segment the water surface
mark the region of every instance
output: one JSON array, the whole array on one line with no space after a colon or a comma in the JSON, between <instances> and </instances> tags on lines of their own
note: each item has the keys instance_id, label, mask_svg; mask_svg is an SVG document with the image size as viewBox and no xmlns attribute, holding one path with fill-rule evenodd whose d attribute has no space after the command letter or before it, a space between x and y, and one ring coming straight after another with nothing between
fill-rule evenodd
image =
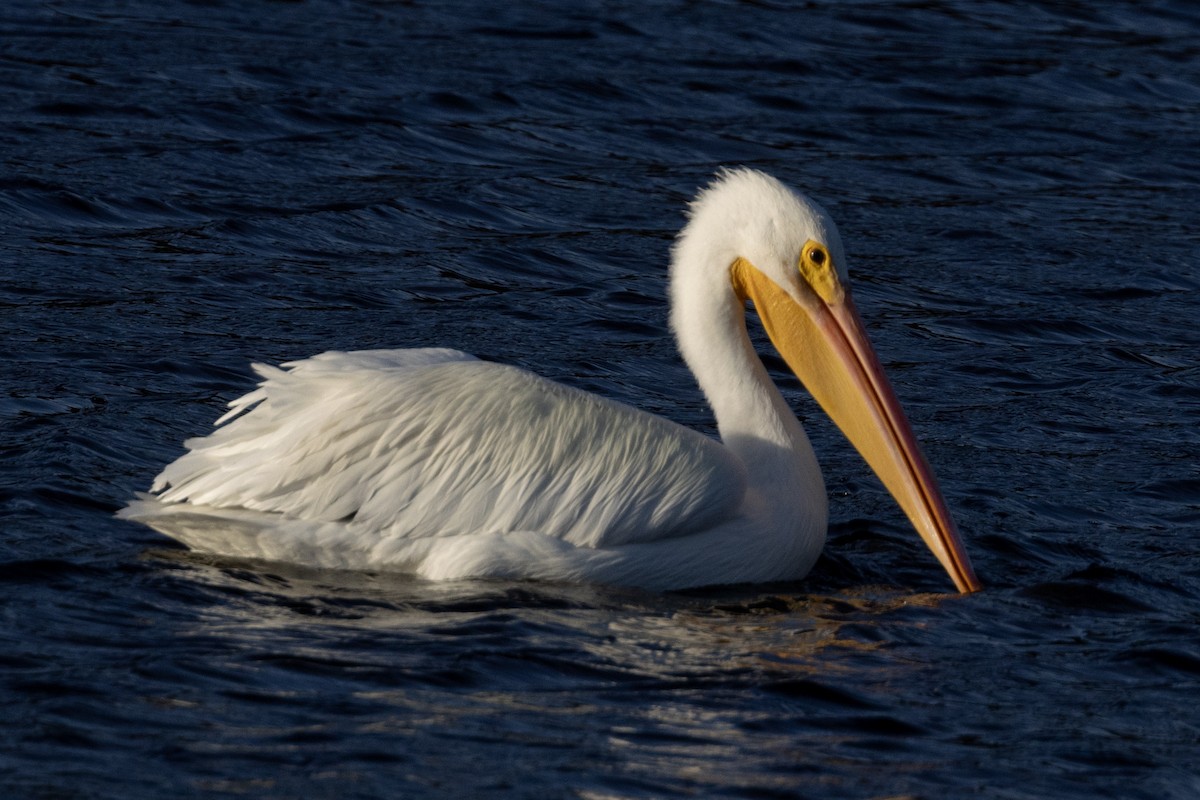
<instances>
[{"instance_id":1,"label":"water surface","mask_svg":"<svg viewBox=\"0 0 1200 800\"><path fill-rule=\"evenodd\" d=\"M0 788L12 798L259 797L1193 798L1199 794L1200 504L1196 189L1200 165L1200 16L1190 2L1107 3L588 3L191 2L16 0L0 11L0 264ZM192 555L112 515L252 383L250 361L278 362L332 349L442 345L521 366L712 432L710 415L667 334L664 283L667 252L687 198L723 163L761 167L820 200L839 221L863 317L940 478L987 591L960 598L867 469L794 382L767 361L809 431L827 474L833 523L826 555L805 582L664 595L593 587L485 582L434 584L394 575L326 573Z\"/></svg>"}]
</instances>

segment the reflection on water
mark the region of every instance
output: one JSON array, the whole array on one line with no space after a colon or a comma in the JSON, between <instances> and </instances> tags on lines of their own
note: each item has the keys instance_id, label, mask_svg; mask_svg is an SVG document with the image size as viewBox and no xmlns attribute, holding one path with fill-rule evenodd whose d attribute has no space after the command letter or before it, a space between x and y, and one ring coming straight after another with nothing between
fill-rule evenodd
<instances>
[{"instance_id":1,"label":"reflection on water","mask_svg":"<svg viewBox=\"0 0 1200 800\"><path fill-rule=\"evenodd\" d=\"M669 596L592 587L474 582L435 584L400 577L311 571L285 566L253 570L190 554L171 557L215 604L175 636L209 641L227 653L225 664L204 674L246 703L290 710L276 727L255 729L256 741L292 741L298 734L296 716L335 714L355 719L353 736L404 752L414 737L433 735L447 746L508 744L521 764L548 750L577 761L619 765L623 780L667 789L672 781L786 789L791 770L825 764L835 750L921 734L922 728L891 712L898 698L887 687L921 680L922 667L893 652L900 642L911 641L951 597L866 589L840 596L697 593ZM301 724L305 741L320 740L322 725ZM861 770L860 759L842 756L844 770ZM225 732L246 742L247 731L240 724ZM781 772L776 759L786 755L795 765ZM347 735L343 720L336 725L339 738Z\"/></svg>"}]
</instances>

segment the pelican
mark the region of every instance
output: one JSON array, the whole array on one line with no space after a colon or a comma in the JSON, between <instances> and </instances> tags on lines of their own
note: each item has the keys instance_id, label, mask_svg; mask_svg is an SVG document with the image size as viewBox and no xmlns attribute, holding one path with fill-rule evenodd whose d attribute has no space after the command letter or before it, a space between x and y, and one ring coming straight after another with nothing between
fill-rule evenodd
<instances>
[{"instance_id":1,"label":"pelican","mask_svg":"<svg viewBox=\"0 0 1200 800\"><path fill-rule=\"evenodd\" d=\"M691 202L688 221L673 246L670 273L671 328L715 416L721 441L629 406L447 348L329 352L277 367L255 364L262 383L229 406L211 434L184 442L189 451L164 469L147 493L120 512L201 551L329 568L405 571L430 579L493 578L596 582L660 590L799 579L811 569L825 542L828 509L823 478L806 434L757 357L746 329L746 304L751 302L776 350L878 475L961 593L980 588L944 499L868 339L850 294L842 242L832 219L817 204L762 172L744 168L723 171Z\"/></svg>"}]
</instances>

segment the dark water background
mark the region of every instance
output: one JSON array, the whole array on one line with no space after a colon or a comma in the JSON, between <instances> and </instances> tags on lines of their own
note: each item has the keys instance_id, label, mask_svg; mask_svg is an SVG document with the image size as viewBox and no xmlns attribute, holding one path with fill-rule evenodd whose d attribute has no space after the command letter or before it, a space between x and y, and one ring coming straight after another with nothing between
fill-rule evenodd
<instances>
[{"instance_id":1,"label":"dark water background","mask_svg":"<svg viewBox=\"0 0 1200 800\"><path fill-rule=\"evenodd\" d=\"M517 3L14 0L0 11L0 796L18 798L298 797L761 798L1192 798L1200 796L1200 378L1199 370L1200 9L1192 2L677 2ZM775 372L810 431L830 485L833 524L826 556L805 583L664 595L590 587L484 582L432 584L392 575L326 573L198 558L111 514L252 383L248 362L294 359L327 349L443 345L518 364L710 431L710 418L667 333L663 282L668 247L685 201L719 164L757 165L816 197L839 219L863 316L943 483L987 591L960 598L859 459L796 386Z\"/></svg>"}]
</instances>

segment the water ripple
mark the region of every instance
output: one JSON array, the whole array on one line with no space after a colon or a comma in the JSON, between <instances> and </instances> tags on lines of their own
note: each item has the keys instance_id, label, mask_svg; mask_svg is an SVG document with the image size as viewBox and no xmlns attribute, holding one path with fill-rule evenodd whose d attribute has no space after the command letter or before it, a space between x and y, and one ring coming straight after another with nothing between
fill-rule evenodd
<instances>
[{"instance_id":1,"label":"water ripple","mask_svg":"<svg viewBox=\"0 0 1200 800\"><path fill-rule=\"evenodd\" d=\"M0 296L0 690L5 796L935 797L1185 799L1200 793L1195 726L1183 711L1195 690L1200 505L1196 318L1197 16L1193 3L685 4L671 6L340 2L257 3L15 3L3 19L0 226L5 256ZM839 219L863 316L939 475L987 589L971 597L946 596L944 576L858 458L770 354L763 359L804 421L825 469L833 521L826 553L805 583L656 595L591 587L474 582L436 585L400 576L324 572L190 555L111 515L253 381L250 361L280 361L335 348L446 345L526 367L714 433L711 417L669 339L662 279L684 201L722 162L756 165L806 189Z\"/></svg>"}]
</instances>

